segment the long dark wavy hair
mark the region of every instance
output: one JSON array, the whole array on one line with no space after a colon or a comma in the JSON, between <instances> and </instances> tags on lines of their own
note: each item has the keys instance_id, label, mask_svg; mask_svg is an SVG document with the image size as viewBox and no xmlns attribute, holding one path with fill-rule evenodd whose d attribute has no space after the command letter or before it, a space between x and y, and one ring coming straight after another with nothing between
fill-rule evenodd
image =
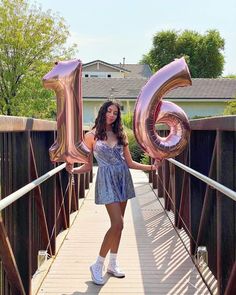
<instances>
[{"instance_id":1,"label":"long dark wavy hair","mask_svg":"<svg viewBox=\"0 0 236 295\"><path fill-rule=\"evenodd\" d=\"M95 135L95 139L102 140L107 140L106 127L106 114L109 107L109 106L114 105L117 107L118 111L117 117L115 121L112 125L112 130L117 136L118 144L123 146L127 145L126 138L124 133L122 124L121 119L121 111L120 106L117 102L111 101L106 101L100 108L96 119L95 120L95 124L92 129L96 128Z\"/></svg>"}]
</instances>

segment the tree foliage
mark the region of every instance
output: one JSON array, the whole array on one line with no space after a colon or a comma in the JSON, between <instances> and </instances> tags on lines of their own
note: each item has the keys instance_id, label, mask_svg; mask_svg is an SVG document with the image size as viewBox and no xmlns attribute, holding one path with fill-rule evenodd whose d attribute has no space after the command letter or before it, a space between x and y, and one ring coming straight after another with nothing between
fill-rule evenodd
<instances>
[{"instance_id":1,"label":"tree foliage","mask_svg":"<svg viewBox=\"0 0 236 295\"><path fill-rule=\"evenodd\" d=\"M224 115L236 115L236 99L233 100L227 103L227 105L224 111Z\"/></svg>"},{"instance_id":2,"label":"tree foliage","mask_svg":"<svg viewBox=\"0 0 236 295\"><path fill-rule=\"evenodd\" d=\"M134 128L133 127L133 113L130 111L128 111L128 112L122 115L122 122L124 126L130 129Z\"/></svg>"},{"instance_id":3,"label":"tree foliage","mask_svg":"<svg viewBox=\"0 0 236 295\"><path fill-rule=\"evenodd\" d=\"M69 49L65 46L69 33L68 29L63 18L49 11L44 12L38 5L30 6L28 0L0 0L0 113L7 115L19 115L37 117L41 118L48 117L52 117L55 112L55 100L52 99L53 93L43 88L41 82L42 78L52 67L54 62L61 59L69 58L75 51L76 47L72 45Z\"/></svg>"},{"instance_id":4,"label":"tree foliage","mask_svg":"<svg viewBox=\"0 0 236 295\"><path fill-rule=\"evenodd\" d=\"M218 77L222 74L224 65L224 57L222 53L224 46L224 39L222 38L217 30L209 30L203 35L191 30L186 30L182 32L178 32L174 30L169 30L156 33L153 38L153 45L150 51L145 55L143 57L140 63L148 63L154 72L161 68L175 59L184 56L188 64L192 78L214 78Z\"/></svg>"}]
</instances>

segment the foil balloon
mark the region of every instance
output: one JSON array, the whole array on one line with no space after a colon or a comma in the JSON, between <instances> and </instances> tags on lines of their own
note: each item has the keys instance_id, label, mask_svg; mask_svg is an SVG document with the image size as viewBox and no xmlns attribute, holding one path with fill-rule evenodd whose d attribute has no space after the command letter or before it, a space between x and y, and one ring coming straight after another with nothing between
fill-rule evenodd
<instances>
[{"instance_id":1,"label":"foil balloon","mask_svg":"<svg viewBox=\"0 0 236 295\"><path fill-rule=\"evenodd\" d=\"M137 99L134 112L133 128L136 139L140 146L149 156L155 159L161 160L165 158L175 157L183 151L188 143L190 135L190 126L187 116L183 110L175 104L167 101L162 101L163 96L168 92L178 87L188 86L192 84L189 69L183 57L175 60L162 68L153 75L142 89ZM159 136L156 130L156 123L161 124L166 124L169 128L169 134L165 137Z\"/></svg>"},{"instance_id":2,"label":"foil balloon","mask_svg":"<svg viewBox=\"0 0 236 295\"><path fill-rule=\"evenodd\" d=\"M90 152L89 150L83 141L83 125L82 127L83 117L81 95L81 82L82 64L80 60L71 60L69 61L63 61L56 63L53 69L43 77L43 84L45 88L53 89L55 91L57 100L57 138L53 145L50 147L49 152L51 161L56 162L66 162L72 164L76 162L79 163L87 163Z\"/></svg>"}]
</instances>

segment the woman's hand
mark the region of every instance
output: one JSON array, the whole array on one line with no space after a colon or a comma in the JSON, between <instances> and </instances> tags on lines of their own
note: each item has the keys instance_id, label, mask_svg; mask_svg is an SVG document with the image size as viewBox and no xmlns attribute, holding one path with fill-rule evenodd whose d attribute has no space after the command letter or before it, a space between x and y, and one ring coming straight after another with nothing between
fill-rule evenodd
<instances>
[{"instance_id":1,"label":"woman's hand","mask_svg":"<svg viewBox=\"0 0 236 295\"><path fill-rule=\"evenodd\" d=\"M68 173L73 174L73 169L74 171L73 164L66 163L66 167L65 167Z\"/></svg>"}]
</instances>

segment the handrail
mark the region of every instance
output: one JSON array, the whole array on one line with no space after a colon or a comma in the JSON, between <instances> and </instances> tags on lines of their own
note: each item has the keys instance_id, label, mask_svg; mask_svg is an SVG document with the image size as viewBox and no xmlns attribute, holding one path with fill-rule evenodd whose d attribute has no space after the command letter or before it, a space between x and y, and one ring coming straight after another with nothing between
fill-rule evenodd
<instances>
[{"instance_id":1,"label":"handrail","mask_svg":"<svg viewBox=\"0 0 236 295\"><path fill-rule=\"evenodd\" d=\"M236 201L236 192L215 181L208 177L187 166L173 159L166 159L170 162L184 170L189 173L201 180L213 187L220 191L225 195L232 199L234 201Z\"/></svg>"},{"instance_id":2,"label":"handrail","mask_svg":"<svg viewBox=\"0 0 236 295\"><path fill-rule=\"evenodd\" d=\"M34 180L30 183L24 186L18 190L4 198L5 199L0 200L0 211L1 211L21 197L36 187L40 184L60 171L65 168L66 164L67 163L64 163L59 166L49 171L40 177Z\"/></svg>"},{"instance_id":3,"label":"handrail","mask_svg":"<svg viewBox=\"0 0 236 295\"><path fill-rule=\"evenodd\" d=\"M26 117L10 116L0 115L0 131L3 132L9 132L40 131L56 131L56 122L54 121L45 120Z\"/></svg>"}]
</instances>

